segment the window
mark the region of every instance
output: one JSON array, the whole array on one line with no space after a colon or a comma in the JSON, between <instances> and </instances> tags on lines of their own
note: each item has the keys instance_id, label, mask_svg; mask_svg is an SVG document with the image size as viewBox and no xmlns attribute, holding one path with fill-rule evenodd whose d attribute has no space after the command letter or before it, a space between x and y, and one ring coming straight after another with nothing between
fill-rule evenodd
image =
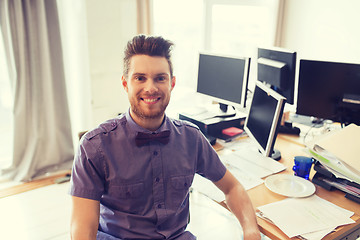
<instances>
[{"instance_id":1,"label":"window","mask_svg":"<svg viewBox=\"0 0 360 240\"><path fill-rule=\"evenodd\" d=\"M198 55L199 51L202 47L203 11L203 4L202 0L184 0L180 1L176 0L153 0L153 23L154 35L160 35L174 42L175 46L173 53L174 74L177 79L177 86L186 86L195 89L196 85L196 79L198 60Z\"/></svg>"},{"instance_id":2,"label":"window","mask_svg":"<svg viewBox=\"0 0 360 240\"><path fill-rule=\"evenodd\" d=\"M250 55L252 54L251 49L255 49L260 45L267 45L272 44L273 36L272 34L273 30L269 24L269 19L271 19L270 12L266 6L260 5L235 5L229 4L225 5L221 4L213 4L208 16L208 41L204 42L210 50L222 51L231 54Z\"/></svg>"},{"instance_id":3,"label":"window","mask_svg":"<svg viewBox=\"0 0 360 240\"><path fill-rule=\"evenodd\" d=\"M255 60L258 46L273 46L275 41L279 0L185 0L181 1L173 0L153 0L153 27L155 35L161 35L175 42L175 46L173 58L175 73L177 77L177 85L190 87L195 90L196 86L198 59L198 55L200 51L209 51L220 54L237 56L242 57L251 57ZM255 61L252 61L250 80L256 75Z\"/></svg>"}]
</instances>

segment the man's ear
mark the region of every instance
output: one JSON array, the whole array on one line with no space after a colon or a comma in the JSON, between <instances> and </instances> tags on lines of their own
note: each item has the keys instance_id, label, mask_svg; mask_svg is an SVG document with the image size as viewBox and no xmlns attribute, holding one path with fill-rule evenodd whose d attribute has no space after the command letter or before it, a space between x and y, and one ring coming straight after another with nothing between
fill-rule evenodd
<instances>
[{"instance_id":1,"label":"man's ear","mask_svg":"<svg viewBox=\"0 0 360 240\"><path fill-rule=\"evenodd\" d=\"M122 83L122 84L126 92L128 92L128 87L126 78L125 78L123 75L121 79Z\"/></svg>"},{"instance_id":2,"label":"man's ear","mask_svg":"<svg viewBox=\"0 0 360 240\"><path fill-rule=\"evenodd\" d=\"M171 80L171 89L172 91L175 86L176 82L176 78L174 75Z\"/></svg>"}]
</instances>

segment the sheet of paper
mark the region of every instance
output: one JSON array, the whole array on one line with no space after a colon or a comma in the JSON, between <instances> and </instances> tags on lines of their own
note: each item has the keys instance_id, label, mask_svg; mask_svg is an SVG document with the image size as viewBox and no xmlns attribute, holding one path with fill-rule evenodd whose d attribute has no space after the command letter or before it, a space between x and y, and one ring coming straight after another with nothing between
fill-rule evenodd
<instances>
[{"instance_id":1,"label":"sheet of paper","mask_svg":"<svg viewBox=\"0 0 360 240\"><path fill-rule=\"evenodd\" d=\"M336 226L329 228L319 231L318 231L312 233L302 234L301 237L307 240L317 240L321 239L327 235L328 234L332 232L336 227Z\"/></svg>"},{"instance_id":2,"label":"sheet of paper","mask_svg":"<svg viewBox=\"0 0 360 240\"><path fill-rule=\"evenodd\" d=\"M249 175L251 175L257 178L263 178L272 174L280 172L286 169L284 165L268 157L265 157L261 154L251 149L239 149L235 151L227 154L225 154L220 156L221 160L225 163L236 168L246 172Z\"/></svg>"},{"instance_id":3,"label":"sheet of paper","mask_svg":"<svg viewBox=\"0 0 360 240\"><path fill-rule=\"evenodd\" d=\"M315 195L312 196L307 198L288 198L284 200L258 207L259 210L286 234L289 238L296 236L323 230L346 224L355 223L350 217L353 215L353 212L347 210L339 207Z\"/></svg>"},{"instance_id":4,"label":"sheet of paper","mask_svg":"<svg viewBox=\"0 0 360 240\"><path fill-rule=\"evenodd\" d=\"M265 181L260 178L254 176L247 173L247 170L242 169L242 170L237 168L230 165L231 166L227 166L228 169L243 186L246 189L244 190L248 190L264 183L264 182Z\"/></svg>"},{"instance_id":5,"label":"sheet of paper","mask_svg":"<svg viewBox=\"0 0 360 240\"><path fill-rule=\"evenodd\" d=\"M316 231L311 233L308 233L300 235L298 236L301 236L301 239L308 240L317 240L321 239L325 236L333 231L336 227L335 225L334 227L328 228L320 231ZM270 219L265 216L262 212L258 211L257 210L256 215L261 218L262 218L267 221L273 224L274 224Z\"/></svg>"}]
</instances>

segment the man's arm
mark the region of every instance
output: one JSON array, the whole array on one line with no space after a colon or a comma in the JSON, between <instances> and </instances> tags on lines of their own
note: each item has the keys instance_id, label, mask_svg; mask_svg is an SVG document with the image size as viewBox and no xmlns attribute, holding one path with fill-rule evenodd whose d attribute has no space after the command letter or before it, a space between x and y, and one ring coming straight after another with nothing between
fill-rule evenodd
<instances>
[{"instance_id":1,"label":"man's arm","mask_svg":"<svg viewBox=\"0 0 360 240\"><path fill-rule=\"evenodd\" d=\"M71 228L71 240L92 239L96 239L97 232L99 223L100 207L100 203L98 201L72 196L72 205Z\"/></svg>"},{"instance_id":2,"label":"man's arm","mask_svg":"<svg viewBox=\"0 0 360 240\"><path fill-rule=\"evenodd\" d=\"M255 212L250 199L247 193L243 187L233 175L227 170L223 178L218 181L214 183L225 195L226 203L229 208L239 221L242 227L244 235L244 240L257 240L261 239L260 232L258 228Z\"/></svg>"}]
</instances>

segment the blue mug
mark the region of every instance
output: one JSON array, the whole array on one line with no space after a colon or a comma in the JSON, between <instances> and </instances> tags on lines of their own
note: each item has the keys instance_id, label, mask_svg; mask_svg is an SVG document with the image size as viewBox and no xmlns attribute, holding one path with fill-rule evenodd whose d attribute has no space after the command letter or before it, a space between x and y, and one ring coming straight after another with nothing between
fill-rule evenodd
<instances>
[{"instance_id":1,"label":"blue mug","mask_svg":"<svg viewBox=\"0 0 360 240\"><path fill-rule=\"evenodd\" d=\"M313 164L313 159L309 157L300 156L296 156L295 158L294 156L294 165L293 167L294 175L297 176L304 178L308 180L312 164Z\"/></svg>"}]
</instances>

